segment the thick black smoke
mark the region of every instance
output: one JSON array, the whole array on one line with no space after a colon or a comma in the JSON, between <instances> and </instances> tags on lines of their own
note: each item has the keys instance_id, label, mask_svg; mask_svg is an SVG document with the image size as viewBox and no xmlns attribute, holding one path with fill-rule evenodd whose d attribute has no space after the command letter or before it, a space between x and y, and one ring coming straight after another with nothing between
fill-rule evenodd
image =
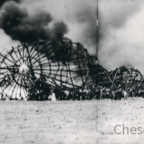
<instances>
[{"instance_id":1,"label":"thick black smoke","mask_svg":"<svg viewBox=\"0 0 144 144\"><path fill-rule=\"evenodd\" d=\"M13 1L9 1L9 2L4 3L0 11L0 28L2 28L5 32L8 35L14 40L18 40L22 42L32 42L40 39L43 40L47 41L50 40L56 40L61 39L68 30L68 29L65 23L60 21L60 22L54 22L50 14L45 12L40 12L30 16L26 9L22 9L19 4ZM18 2L19 2L19 0L15 0Z\"/></svg>"},{"instance_id":2,"label":"thick black smoke","mask_svg":"<svg viewBox=\"0 0 144 144\"><path fill-rule=\"evenodd\" d=\"M14 1L18 3L20 3L21 0L0 0L0 6L2 6L5 2Z\"/></svg>"}]
</instances>

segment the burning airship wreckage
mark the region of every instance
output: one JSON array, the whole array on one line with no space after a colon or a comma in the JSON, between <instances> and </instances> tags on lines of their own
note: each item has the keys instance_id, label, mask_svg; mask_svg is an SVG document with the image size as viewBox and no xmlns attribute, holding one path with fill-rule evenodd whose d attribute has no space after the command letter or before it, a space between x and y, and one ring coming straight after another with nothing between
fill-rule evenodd
<instances>
[{"instance_id":1,"label":"burning airship wreckage","mask_svg":"<svg viewBox=\"0 0 144 144\"><path fill-rule=\"evenodd\" d=\"M46 100L50 94L50 93L54 92L57 99L65 99L63 96L64 92L70 94L66 99L79 99L80 92L83 96L82 97L84 100L89 92L89 98L87 99L97 98L100 96L100 92L103 88L108 89L112 89L116 90L119 86L119 83L125 89L140 89L144 87L144 82L143 77L139 71L122 67L113 71L109 72L101 66L98 63L97 57L89 54L82 44L73 42L69 39L63 37L68 31L67 25L62 21L55 21L52 17L50 13L42 12L31 15L27 10L21 7L21 0L3 0L0 4L0 29L4 29L3 30L13 41L14 39L22 43L16 47L12 47L12 49L0 53L0 89L1 99L23 99ZM96 35L96 31L92 31L92 39ZM92 40L93 45L96 45L96 41L94 39L94 44ZM94 25L95 27L95 20Z\"/></svg>"},{"instance_id":2,"label":"burning airship wreckage","mask_svg":"<svg viewBox=\"0 0 144 144\"><path fill-rule=\"evenodd\" d=\"M143 77L139 71L132 68L129 69L125 67L122 67L113 71L109 72L99 65L96 56L93 56L88 53L87 49L84 48L82 44L78 43L73 43L70 39L64 38L61 40L51 42L39 41L32 43L23 43L14 48L13 46L11 50L2 52L0 55L0 77L1 99L27 99L42 100L46 100L52 91L54 91L60 95L60 92L69 91L69 93L76 91L80 93L88 91L93 95L92 97L97 94L97 89L101 89L104 87L107 89L111 88L113 89L117 89L120 83L124 89L134 89L138 87L143 87Z\"/></svg>"},{"instance_id":3,"label":"burning airship wreckage","mask_svg":"<svg viewBox=\"0 0 144 144\"><path fill-rule=\"evenodd\" d=\"M53 18L49 12L41 11L32 14L22 5L23 1L21 0L3 0L0 4L0 29L13 40L19 41L21 44L16 47L12 47L12 49L0 53L0 87L1 99L33 99L38 100L47 98L53 90L56 95L61 95L64 91L68 91L70 95L76 96L78 92L83 92L91 89L95 91L98 84L102 81L108 80L107 71L101 66L97 63L97 59L95 56L91 56L82 44L73 42L69 39L63 37L69 31L66 23L62 21L58 21ZM88 29L87 33L90 33L90 35L95 36L96 34L94 30L92 31ZM92 40L93 46L96 43L92 36L88 38ZM57 99L65 99L61 97ZM95 26L95 20L94 22L94 28Z\"/></svg>"},{"instance_id":4,"label":"burning airship wreckage","mask_svg":"<svg viewBox=\"0 0 144 144\"><path fill-rule=\"evenodd\" d=\"M55 88L66 90L82 89L82 90L86 87L90 86L94 86L96 81L95 81L97 77L95 72L99 69L100 73L103 70L102 67L98 66L96 62L96 57L90 55L84 47L79 43L74 43L70 40L64 37L62 40L50 42L47 43L43 41L39 41L30 44L24 43L6 52L2 52L0 55L1 60L0 61L0 81L2 97L6 97L9 99L27 99L31 94L36 100L38 96L46 96L50 93L51 89L57 89Z\"/></svg>"}]
</instances>

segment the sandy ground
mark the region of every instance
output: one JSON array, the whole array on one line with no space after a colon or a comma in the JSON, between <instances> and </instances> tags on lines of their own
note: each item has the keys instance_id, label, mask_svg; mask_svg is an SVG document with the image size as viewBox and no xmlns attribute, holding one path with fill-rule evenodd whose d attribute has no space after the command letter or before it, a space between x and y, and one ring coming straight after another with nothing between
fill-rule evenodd
<instances>
[{"instance_id":1,"label":"sandy ground","mask_svg":"<svg viewBox=\"0 0 144 144\"><path fill-rule=\"evenodd\" d=\"M89 101L58 101L54 102L48 101L43 102L29 101L0 101L0 107L1 105L0 114L0 122L1 126L0 131L0 144L32 144L30 143L38 144L123 144L143 144L144 140L144 98L129 98L128 100L112 101L109 99ZM132 126L137 130L131 132ZM128 128L123 131L123 126ZM138 127L141 127L141 134ZM114 128L116 127L116 133Z\"/></svg>"},{"instance_id":2,"label":"sandy ground","mask_svg":"<svg viewBox=\"0 0 144 144\"><path fill-rule=\"evenodd\" d=\"M114 101L107 100L99 101L98 102L97 126L97 143L104 144L143 144L144 142L144 98L129 98L128 100ZM115 130L113 129L116 128Z\"/></svg>"},{"instance_id":3,"label":"sandy ground","mask_svg":"<svg viewBox=\"0 0 144 144\"><path fill-rule=\"evenodd\" d=\"M32 144L30 143L38 144L96 144L97 133L96 132L97 105L98 101L57 101L53 102L49 101L42 102L32 101L0 101L0 126L1 124L0 131L0 144Z\"/></svg>"}]
</instances>

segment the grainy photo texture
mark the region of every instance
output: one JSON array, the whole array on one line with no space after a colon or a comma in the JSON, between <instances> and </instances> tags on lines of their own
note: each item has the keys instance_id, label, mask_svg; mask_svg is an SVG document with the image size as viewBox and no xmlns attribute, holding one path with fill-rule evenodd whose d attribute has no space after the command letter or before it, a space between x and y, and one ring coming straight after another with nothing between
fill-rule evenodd
<instances>
[{"instance_id":1,"label":"grainy photo texture","mask_svg":"<svg viewBox=\"0 0 144 144\"><path fill-rule=\"evenodd\" d=\"M144 57L144 45L143 41L144 37L143 33L144 27L144 0L99 0L98 3L98 58L99 64L107 71L103 75L103 80L101 79L99 84L100 90L100 99L104 99L98 101L97 116L97 143L104 144L108 143L111 144L119 144L123 143L128 144L142 144L144 139L144 123L143 119L144 97L144 69L143 65Z\"/></svg>"},{"instance_id":2,"label":"grainy photo texture","mask_svg":"<svg viewBox=\"0 0 144 144\"><path fill-rule=\"evenodd\" d=\"M0 44L0 119L1 126L0 131L0 144L7 144L81 144L142 144L144 139L144 119L143 115L144 109L144 69L143 65L144 57L144 33L144 0L0 0L0 35L1 39Z\"/></svg>"},{"instance_id":3,"label":"grainy photo texture","mask_svg":"<svg viewBox=\"0 0 144 144\"><path fill-rule=\"evenodd\" d=\"M0 36L1 38L0 45L0 120L1 125L0 132L0 143L3 144L65 144L95 144L97 141L97 111L98 98L100 100L99 89L100 83L106 75L106 71L98 62L97 56L98 34L96 22L97 20L97 7L98 5L96 0L13 0L0 0Z\"/></svg>"}]
</instances>

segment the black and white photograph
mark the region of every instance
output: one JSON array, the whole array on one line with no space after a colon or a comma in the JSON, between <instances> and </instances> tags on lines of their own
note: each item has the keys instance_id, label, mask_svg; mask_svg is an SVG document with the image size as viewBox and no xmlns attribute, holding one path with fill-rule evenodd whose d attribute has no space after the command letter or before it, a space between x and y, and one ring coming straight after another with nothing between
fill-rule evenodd
<instances>
[{"instance_id":1,"label":"black and white photograph","mask_svg":"<svg viewBox=\"0 0 144 144\"><path fill-rule=\"evenodd\" d=\"M3 144L84 144L95 144L97 140L96 133L96 124L97 104L95 90L97 87L97 67L100 68L100 73L103 69L98 64L96 52L97 31L96 27L97 13L96 14L97 1L93 0L10 0L0 0L0 85L0 121L1 125L0 132L0 143Z\"/></svg>"},{"instance_id":2,"label":"black and white photograph","mask_svg":"<svg viewBox=\"0 0 144 144\"><path fill-rule=\"evenodd\" d=\"M97 143L102 144L142 144L144 139L144 123L143 119L144 105L144 65L144 45L143 41L144 37L143 33L144 29L144 0L98 0L98 28L98 36L97 40L98 46L98 52L97 56L99 64L103 67L103 72L97 73L103 76L102 77L99 82L95 81L97 85L96 92L99 86L100 99L97 104L97 119L96 117L97 125Z\"/></svg>"},{"instance_id":3,"label":"black and white photograph","mask_svg":"<svg viewBox=\"0 0 144 144\"><path fill-rule=\"evenodd\" d=\"M0 108L0 144L122 144L142 144L144 140L144 66L144 0L0 0Z\"/></svg>"}]
</instances>

